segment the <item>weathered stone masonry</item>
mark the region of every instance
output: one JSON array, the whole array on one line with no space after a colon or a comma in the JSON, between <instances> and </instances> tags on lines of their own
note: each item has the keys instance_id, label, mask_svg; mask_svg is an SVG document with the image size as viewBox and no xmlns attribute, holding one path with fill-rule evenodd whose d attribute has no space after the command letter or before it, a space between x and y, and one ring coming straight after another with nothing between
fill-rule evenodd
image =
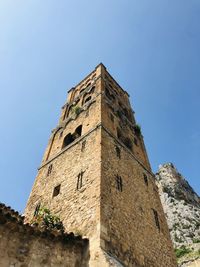
<instances>
[{"instance_id":1,"label":"weathered stone masonry","mask_svg":"<svg viewBox=\"0 0 200 267\"><path fill-rule=\"evenodd\" d=\"M61 116L58 125L53 131L48 144L25 211L26 221L31 221L37 203L41 203L60 216L67 232L80 233L90 239L89 251L90 255L89 266L96 267L117 266L146 267L175 267L176 263L166 221L144 144L143 137L135 121L134 114L130 106L128 94L123 90L107 71L101 63L80 83L69 91L67 103L63 106Z\"/></svg>"},{"instance_id":2,"label":"weathered stone masonry","mask_svg":"<svg viewBox=\"0 0 200 267\"><path fill-rule=\"evenodd\" d=\"M24 218L18 214L18 213L2 204L0 204L0 267L40 267L38 266L46 267L55 267L59 266L66 267L87 267L89 258L88 243L88 239L82 239L81 236L74 236L74 234L64 234L57 231L52 231L36 226L34 227L28 224L24 224Z\"/></svg>"}]
</instances>

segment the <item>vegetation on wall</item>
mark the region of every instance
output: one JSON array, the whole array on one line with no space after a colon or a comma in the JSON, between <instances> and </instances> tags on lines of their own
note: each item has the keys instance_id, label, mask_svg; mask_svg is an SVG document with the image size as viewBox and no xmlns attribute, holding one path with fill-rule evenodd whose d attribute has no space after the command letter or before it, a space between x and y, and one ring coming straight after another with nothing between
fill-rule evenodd
<instances>
[{"instance_id":1,"label":"vegetation on wall","mask_svg":"<svg viewBox=\"0 0 200 267\"><path fill-rule=\"evenodd\" d=\"M34 215L33 219L31 220L31 224L34 225L38 225L42 227L46 227L50 229L55 229L59 230L64 231L64 227L62 222L58 216L51 214L50 210L48 208L40 206L37 211Z\"/></svg>"},{"instance_id":2,"label":"vegetation on wall","mask_svg":"<svg viewBox=\"0 0 200 267\"><path fill-rule=\"evenodd\" d=\"M180 258L187 254L191 252L191 249L188 248L184 246L179 247L181 248L176 248L175 251L176 257L179 258Z\"/></svg>"},{"instance_id":3,"label":"vegetation on wall","mask_svg":"<svg viewBox=\"0 0 200 267\"><path fill-rule=\"evenodd\" d=\"M139 124L135 124L134 127L135 132L138 136L141 135L141 126Z\"/></svg>"},{"instance_id":4,"label":"vegetation on wall","mask_svg":"<svg viewBox=\"0 0 200 267\"><path fill-rule=\"evenodd\" d=\"M78 115L81 111L81 107L77 106L73 106L75 107L72 107L72 110L74 114Z\"/></svg>"}]
</instances>

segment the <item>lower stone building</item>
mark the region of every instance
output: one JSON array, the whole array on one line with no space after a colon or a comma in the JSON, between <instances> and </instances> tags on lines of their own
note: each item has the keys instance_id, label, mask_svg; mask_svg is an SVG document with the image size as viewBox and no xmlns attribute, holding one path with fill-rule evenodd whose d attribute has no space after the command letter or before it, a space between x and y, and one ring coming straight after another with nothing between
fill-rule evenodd
<instances>
[{"instance_id":1,"label":"lower stone building","mask_svg":"<svg viewBox=\"0 0 200 267\"><path fill-rule=\"evenodd\" d=\"M59 231L50 231L47 229L36 226L35 227L28 224L24 224L24 218L16 212L3 204L0 204L0 266L3 267L75 267L87 267L89 259L88 239L84 239L80 236L74 236L74 234L64 234Z\"/></svg>"}]
</instances>

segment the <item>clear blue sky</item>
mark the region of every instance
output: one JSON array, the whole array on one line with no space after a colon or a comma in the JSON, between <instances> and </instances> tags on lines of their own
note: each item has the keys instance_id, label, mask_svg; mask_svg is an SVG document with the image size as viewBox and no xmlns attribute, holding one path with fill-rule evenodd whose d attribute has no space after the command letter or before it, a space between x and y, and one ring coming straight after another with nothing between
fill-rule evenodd
<instances>
[{"instance_id":1,"label":"clear blue sky","mask_svg":"<svg viewBox=\"0 0 200 267\"><path fill-rule=\"evenodd\" d=\"M65 0L1 0L0 5L0 145L1 150L0 157L1 182L0 189L0 201L5 203L22 212L29 194L51 131L56 126L60 112L60 108L65 102L67 90L76 84L98 64L102 62L123 88L129 92L132 104L135 111L137 121L141 124L145 142L153 170L157 171L159 163L173 162L199 194L200 192L200 176L199 172L200 162L200 23L200 0L194 0L100 0L78 0L69 1Z\"/></svg>"}]
</instances>

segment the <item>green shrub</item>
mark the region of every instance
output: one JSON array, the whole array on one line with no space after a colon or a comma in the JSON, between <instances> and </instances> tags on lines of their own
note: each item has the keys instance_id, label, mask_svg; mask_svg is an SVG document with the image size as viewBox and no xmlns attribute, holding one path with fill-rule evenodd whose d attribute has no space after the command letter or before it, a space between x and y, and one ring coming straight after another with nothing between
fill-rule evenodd
<instances>
[{"instance_id":1,"label":"green shrub","mask_svg":"<svg viewBox=\"0 0 200 267\"><path fill-rule=\"evenodd\" d=\"M135 132L137 135L141 135L141 126L139 124L135 124L134 128Z\"/></svg>"},{"instance_id":2,"label":"green shrub","mask_svg":"<svg viewBox=\"0 0 200 267\"><path fill-rule=\"evenodd\" d=\"M175 251L176 257L179 258L180 258L189 253L193 250L190 249L185 247L186 246L181 246L180 248L176 248Z\"/></svg>"},{"instance_id":3,"label":"green shrub","mask_svg":"<svg viewBox=\"0 0 200 267\"><path fill-rule=\"evenodd\" d=\"M199 229L200 227L200 222L195 221L197 222L195 224L196 229Z\"/></svg>"},{"instance_id":4,"label":"green shrub","mask_svg":"<svg viewBox=\"0 0 200 267\"><path fill-rule=\"evenodd\" d=\"M63 224L58 216L54 215L51 214L50 210L45 207L42 207L40 206L36 213L31 221L31 224L37 224L37 225L46 227L50 229L55 229L59 230L64 231L64 227Z\"/></svg>"},{"instance_id":5,"label":"green shrub","mask_svg":"<svg viewBox=\"0 0 200 267\"><path fill-rule=\"evenodd\" d=\"M200 243L200 239L193 239L193 243Z\"/></svg>"},{"instance_id":6,"label":"green shrub","mask_svg":"<svg viewBox=\"0 0 200 267\"><path fill-rule=\"evenodd\" d=\"M81 107L77 106L74 106L72 109L73 113L75 113L77 116L81 111Z\"/></svg>"}]
</instances>

